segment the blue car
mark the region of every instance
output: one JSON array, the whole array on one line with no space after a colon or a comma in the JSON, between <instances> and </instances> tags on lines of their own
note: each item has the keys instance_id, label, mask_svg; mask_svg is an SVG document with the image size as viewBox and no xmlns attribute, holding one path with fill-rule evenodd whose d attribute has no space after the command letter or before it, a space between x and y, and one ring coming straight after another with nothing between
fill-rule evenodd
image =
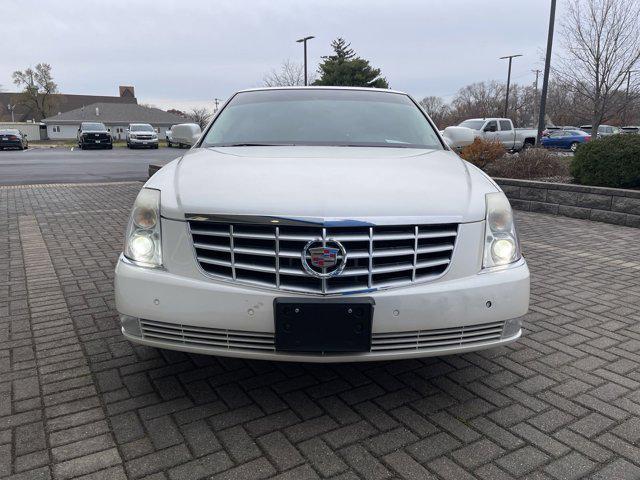
<instances>
[{"instance_id":1,"label":"blue car","mask_svg":"<svg viewBox=\"0 0 640 480\"><path fill-rule=\"evenodd\" d=\"M541 139L542 146L546 148L555 149L566 149L575 152L577 148L581 143L585 143L591 139L590 135L579 130L554 130L551 131Z\"/></svg>"}]
</instances>

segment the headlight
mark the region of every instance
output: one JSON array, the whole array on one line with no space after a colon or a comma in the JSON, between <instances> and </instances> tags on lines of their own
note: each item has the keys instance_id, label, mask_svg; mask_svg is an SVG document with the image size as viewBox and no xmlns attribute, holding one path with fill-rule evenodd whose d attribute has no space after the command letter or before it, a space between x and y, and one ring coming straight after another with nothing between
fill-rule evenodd
<instances>
[{"instance_id":1,"label":"headlight","mask_svg":"<svg viewBox=\"0 0 640 480\"><path fill-rule=\"evenodd\" d=\"M521 259L521 254L518 239L516 231L511 207L504 193L500 192L486 194L486 218L485 239L483 267L487 268L506 265Z\"/></svg>"},{"instance_id":2,"label":"headlight","mask_svg":"<svg viewBox=\"0 0 640 480\"><path fill-rule=\"evenodd\" d=\"M160 267L162 263L161 234L160 223L160 191L155 189L143 188L136 198L128 224L125 240L124 254L127 258L140 265L150 267Z\"/></svg>"}]
</instances>

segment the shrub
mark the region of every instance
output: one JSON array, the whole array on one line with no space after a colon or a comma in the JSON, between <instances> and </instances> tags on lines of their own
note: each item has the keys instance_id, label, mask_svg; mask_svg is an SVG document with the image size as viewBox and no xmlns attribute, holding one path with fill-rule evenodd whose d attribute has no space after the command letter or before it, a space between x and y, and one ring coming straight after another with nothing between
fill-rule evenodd
<instances>
[{"instance_id":1,"label":"shrub","mask_svg":"<svg viewBox=\"0 0 640 480\"><path fill-rule=\"evenodd\" d=\"M640 135L613 135L608 137L595 140L582 145L577 150L571 164L571 173L579 184L601 186L619 188L629 188L640 187Z\"/></svg>"},{"instance_id":2,"label":"shrub","mask_svg":"<svg viewBox=\"0 0 640 480\"><path fill-rule=\"evenodd\" d=\"M478 167L483 168L499 158L503 157L506 151L502 144L498 141L494 140L484 140L480 138L475 138L473 143L463 148L460 154L461 157Z\"/></svg>"},{"instance_id":3,"label":"shrub","mask_svg":"<svg viewBox=\"0 0 640 480\"><path fill-rule=\"evenodd\" d=\"M485 170L490 176L495 177L521 179L539 179L543 178L548 179L567 180L570 176L568 159L561 157L557 154L541 148L530 148L513 155L503 157L488 165Z\"/></svg>"}]
</instances>

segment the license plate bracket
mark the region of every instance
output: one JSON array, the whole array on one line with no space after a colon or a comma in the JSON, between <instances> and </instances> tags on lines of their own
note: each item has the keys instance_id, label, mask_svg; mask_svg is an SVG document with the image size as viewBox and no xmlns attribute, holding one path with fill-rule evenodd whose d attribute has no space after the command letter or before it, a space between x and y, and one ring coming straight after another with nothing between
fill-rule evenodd
<instances>
[{"instance_id":1,"label":"license plate bracket","mask_svg":"<svg viewBox=\"0 0 640 480\"><path fill-rule=\"evenodd\" d=\"M371 336L374 302L372 298L355 298L348 301L341 299L327 299L323 300L288 298L276 298L274 302L275 346L277 351L309 353L338 353L369 352L371 347Z\"/></svg>"}]
</instances>

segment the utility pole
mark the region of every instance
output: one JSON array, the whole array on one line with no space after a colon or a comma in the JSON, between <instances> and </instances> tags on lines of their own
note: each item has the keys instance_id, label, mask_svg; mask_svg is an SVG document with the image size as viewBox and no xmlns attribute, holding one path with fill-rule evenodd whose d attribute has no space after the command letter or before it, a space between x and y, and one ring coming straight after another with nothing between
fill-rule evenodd
<instances>
[{"instance_id":1,"label":"utility pole","mask_svg":"<svg viewBox=\"0 0 640 480\"><path fill-rule=\"evenodd\" d=\"M510 85L511 69L513 57L514 58L523 56L520 54L515 55L511 55L502 57L499 59L509 59L508 66L508 75L507 82L506 97L505 102L504 117L507 118L508 113L509 97Z\"/></svg>"},{"instance_id":2,"label":"utility pole","mask_svg":"<svg viewBox=\"0 0 640 480\"><path fill-rule=\"evenodd\" d=\"M214 110L214 115L218 110L219 104L221 101L220 99L216 98L214 98L215 107Z\"/></svg>"},{"instance_id":3,"label":"utility pole","mask_svg":"<svg viewBox=\"0 0 640 480\"><path fill-rule=\"evenodd\" d=\"M307 64L307 41L316 37L312 36L307 36L300 39L296 40L297 43L303 43L304 47L304 85L306 86L308 85Z\"/></svg>"},{"instance_id":4,"label":"utility pole","mask_svg":"<svg viewBox=\"0 0 640 480\"><path fill-rule=\"evenodd\" d=\"M556 5L556 0L551 0L549 24L547 45L544 69L543 82L540 104L536 141L536 145L539 145L545 125L546 104L551 58L553 39Z\"/></svg>"},{"instance_id":5,"label":"utility pole","mask_svg":"<svg viewBox=\"0 0 640 480\"><path fill-rule=\"evenodd\" d=\"M14 117L15 104L13 105L12 106L10 102L7 106L8 109L11 113L12 123L15 122Z\"/></svg>"},{"instance_id":6,"label":"utility pole","mask_svg":"<svg viewBox=\"0 0 640 480\"><path fill-rule=\"evenodd\" d=\"M536 108L538 101L538 83L539 75L541 72L541 70L537 69L531 71L536 75L535 79L534 88L534 100L532 118L533 116L532 121L535 122L535 118Z\"/></svg>"},{"instance_id":7,"label":"utility pole","mask_svg":"<svg viewBox=\"0 0 640 480\"><path fill-rule=\"evenodd\" d=\"M630 82L631 78L631 74L640 71L638 70L628 70L627 73L627 80L626 91L624 108L623 113L623 124L626 124L627 120L627 112L629 100Z\"/></svg>"}]
</instances>

